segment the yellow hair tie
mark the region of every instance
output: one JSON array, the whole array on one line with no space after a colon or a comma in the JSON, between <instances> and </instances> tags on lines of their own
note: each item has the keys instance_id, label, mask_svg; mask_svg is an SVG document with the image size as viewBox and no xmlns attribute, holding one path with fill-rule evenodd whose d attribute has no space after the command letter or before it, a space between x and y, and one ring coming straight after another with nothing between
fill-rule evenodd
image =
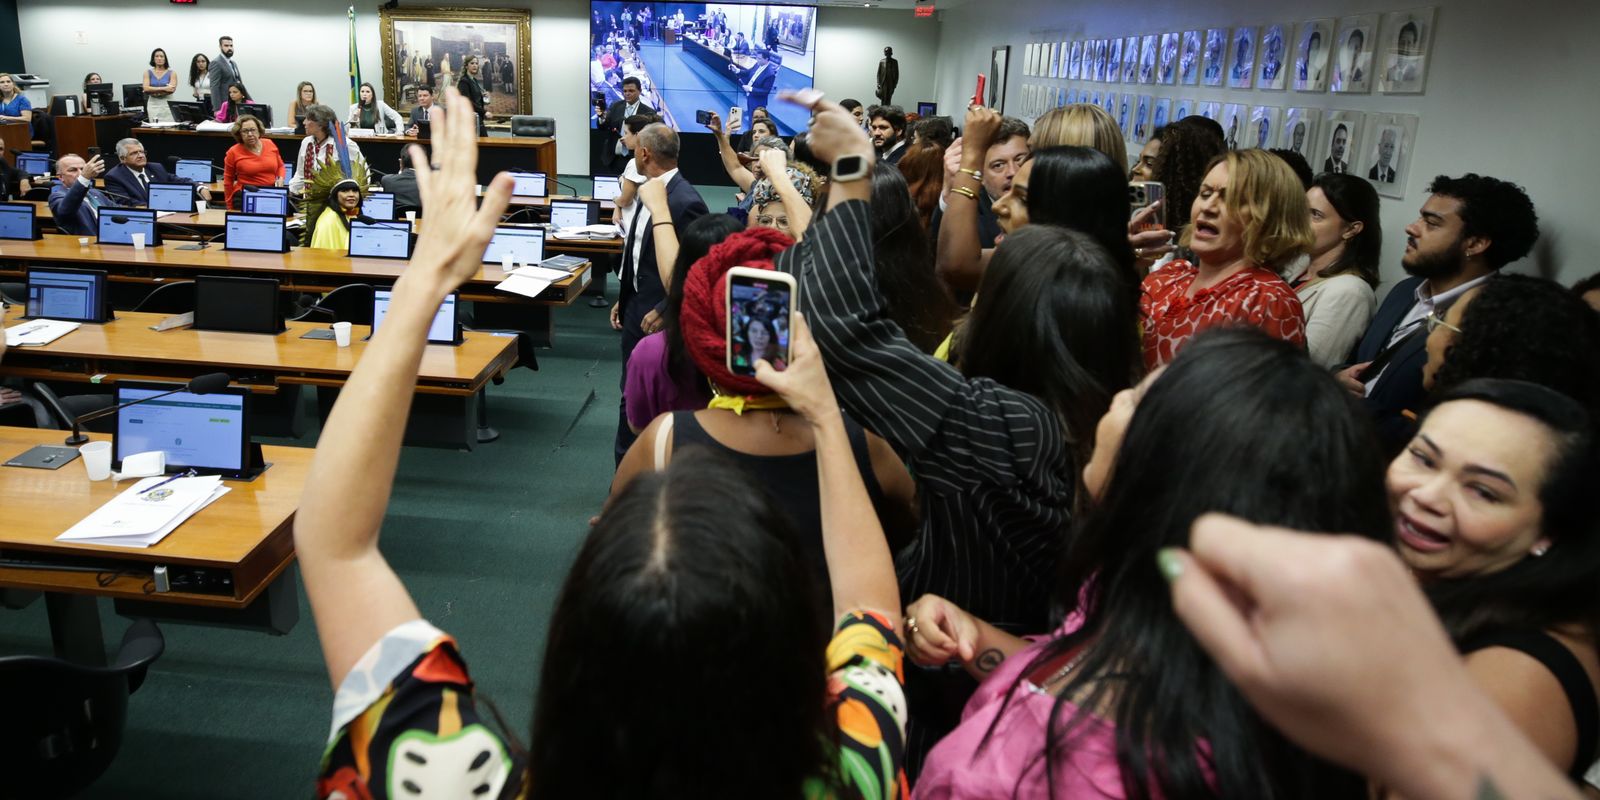
<instances>
[{"instance_id":1,"label":"yellow hair tie","mask_svg":"<svg viewBox=\"0 0 1600 800\"><path fill-rule=\"evenodd\" d=\"M713 396L707 408L729 410L740 416L747 411L788 409L788 404L777 394L757 395L730 395L713 382L712 386Z\"/></svg>"}]
</instances>

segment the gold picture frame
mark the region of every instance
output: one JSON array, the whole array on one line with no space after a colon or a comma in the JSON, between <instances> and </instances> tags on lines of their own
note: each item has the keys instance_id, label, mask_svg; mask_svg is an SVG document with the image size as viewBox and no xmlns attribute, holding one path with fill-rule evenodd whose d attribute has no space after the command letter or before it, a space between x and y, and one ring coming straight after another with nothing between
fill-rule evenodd
<instances>
[{"instance_id":1,"label":"gold picture frame","mask_svg":"<svg viewBox=\"0 0 1600 800\"><path fill-rule=\"evenodd\" d=\"M480 79L492 97L487 111L492 117L531 113L531 50L530 33L531 11L514 9L401 7L380 9L380 29L383 52L383 91L388 104L404 116L415 104L415 87L429 84L442 93L440 81L453 86L461 73L461 59L468 54L480 56Z\"/></svg>"}]
</instances>

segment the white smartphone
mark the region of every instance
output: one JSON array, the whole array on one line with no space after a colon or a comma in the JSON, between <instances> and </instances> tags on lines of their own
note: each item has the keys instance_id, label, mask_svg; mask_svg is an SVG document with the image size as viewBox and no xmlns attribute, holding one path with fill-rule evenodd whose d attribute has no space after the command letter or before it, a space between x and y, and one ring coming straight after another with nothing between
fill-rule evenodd
<instances>
[{"instance_id":1,"label":"white smartphone","mask_svg":"<svg viewBox=\"0 0 1600 800\"><path fill-rule=\"evenodd\" d=\"M793 276L772 270L740 266L730 269L726 277L726 366L732 374L754 376L756 360L764 358L776 369L785 370L790 359L790 336L794 312L797 307L797 285Z\"/></svg>"}]
</instances>

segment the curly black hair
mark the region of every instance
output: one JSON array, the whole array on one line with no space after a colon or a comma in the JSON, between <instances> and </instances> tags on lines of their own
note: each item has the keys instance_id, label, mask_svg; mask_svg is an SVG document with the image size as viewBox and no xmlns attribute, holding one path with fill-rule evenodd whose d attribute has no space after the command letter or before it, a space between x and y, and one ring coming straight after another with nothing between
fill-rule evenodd
<instances>
[{"instance_id":1,"label":"curly black hair","mask_svg":"<svg viewBox=\"0 0 1600 800\"><path fill-rule=\"evenodd\" d=\"M1520 186L1500 179L1469 173L1458 178L1440 175L1428 187L1429 192L1458 200L1461 204L1460 215L1463 221L1463 237L1483 236L1491 241L1483 256L1492 269L1498 269L1527 255L1539 237L1538 218L1532 201Z\"/></svg>"},{"instance_id":2,"label":"curly black hair","mask_svg":"<svg viewBox=\"0 0 1600 800\"><path fill-rule=\"evenodd\" d=\"M1581 297L1591 291L1600 290L1600 272L1598 272L1580 280L1572 286L1571 292Z\"/></svg>"},{"instance_id":3,"label":"curly black hair","mask_svg":"<svg viewBox=\"0 0 1600 800\"><path fill-rule=\"evenodd\" d=\"M1592 413L1600 412L1600 316L1575 294L1553 281L1519 274L1499 274L1486 282L1461 317L1460 328L1435 376L1435 394L1446 392L1453 386L1473 378L1501 378L1528 381L1559 391L1582 403Z\"/></svg>"},{"instance_id":4,"label":"curly black hair","mask_svg":"<svg viewBox=\"0 0 1600 800\"><path fill-rule=\"evenodd\" d=\"M1226 146L1220 127L1215 122L1199 116L1189 116L1171 123L1163 128L1161 138L1162 145L1155 163L1155 179L1164 184L1166 190L1165 211L1167 229L1178 231L1188 224L1192 205L1212 159L1226 152Z\"/></svg>"}]
</instances>

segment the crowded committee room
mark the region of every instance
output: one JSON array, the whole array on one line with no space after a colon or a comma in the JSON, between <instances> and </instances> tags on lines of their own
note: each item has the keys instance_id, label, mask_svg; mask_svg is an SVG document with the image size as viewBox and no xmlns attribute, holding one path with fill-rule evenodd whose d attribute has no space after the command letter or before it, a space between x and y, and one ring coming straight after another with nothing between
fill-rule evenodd
<instances>
[{"instance_id":1,"label":"crowded committee room","mask_svg":"<svg viewBox=\"0 0 1600 800\"><path fill-rule=\"evenodd\" d=\"M12 699L0 739L0 798L546 800L550 798L1526 800L1600 798L1600 285L1593 197L1600 175L1574 133L1600 127L1592 86L1600 4L1562 2L1269 0L1006 0L489 0L458 7L421 0L0 0L0 685Z\"/></svg>"}]
</instances>

